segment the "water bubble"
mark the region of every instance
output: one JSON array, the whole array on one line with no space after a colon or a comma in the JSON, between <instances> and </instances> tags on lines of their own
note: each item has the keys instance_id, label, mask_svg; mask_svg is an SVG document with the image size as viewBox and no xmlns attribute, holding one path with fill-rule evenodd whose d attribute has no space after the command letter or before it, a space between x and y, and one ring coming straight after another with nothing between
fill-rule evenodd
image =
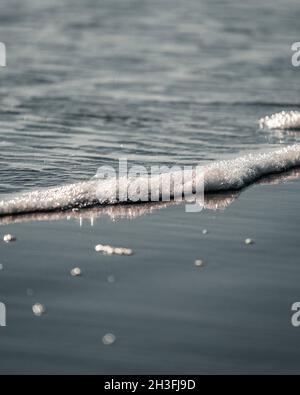
<instances>
[{"instance_id":1,"label":"water bubble","mask_svg":"<svg viewBox=\"0 0 300 395\"><path fill-rule=\"evenodd\" d=\"M203 229L202 232L203 236L204 235L208 234L208 230L207 229Z\"/></svg>"},{"instance_id":2,"label":"water bubble","mask_svg":"<svg viewBox=\"0 0 300 395\"><path fill-rule=\"evenodd\" d=\"M202 267L204 264L203 260L197 259L196 261L195 259L194 265L198 267Z\"/></svg>"},{"instance_id":3,"label":"water bubble","mask_svg":"<svg viewBox=\"0 0 300 395\"><path fill-rule=\"evenodd\" d=\"M104 345L111 345L115 343L116 339L115 335L111 333L107 333L109 334L104 335L102 339Z\"/></svg>"},{"instance_id":4,"label":"water bubble","mask_svg":"<svg viewBox=\"0 0 300 395\"><path fill-rule=\"evenodd\" d=\"M110 246L106 246L106 247L103 252L108 255L112 255L114 252L114 248Z\"/></svg>"},{"instance_id":5,"label":"water bubble","mask_svg":"<svg viewBox=\"0 0 300 395\"><path fill-rule=\"evenodd\" d=\"M82 272L80 268L78 267L76 267L72 269L71 272L70 272L73 277L80 276L82 275Z\"/></svg>"},{"instance_id":6,"label":"water bubble","mask_svg":"<svg viewBox=\"0 0 300 395\"><path fill-rule=\"evenodd\" d=\"M245 241L246 246L247 245L251 245L254 244L254 240L253 240L250 238L246 238Z\"/></svg>"},{"instance_id":7,"label":"water bubble","mask_svg":"<svg viewBox=\"0 0 300 395\"><path fill-rule=\"evenodd\" d=\"M115 283L115 277L112 275L108 276L107 279L108 283Z\"/></svg>"},{"instance_id":8,"label":"water bubble","mask_svg":"<svg viewBox=\"0 0 300 395\"><path fill-rule=\"evenodd\" d=\"M5 241L3 242L9 243L15 241L16 241L16 237L10 234L6 234L3 239Z\"/></svg>"},{"instance_id":9,"label":"water bubble","mask_svg":"<svg viewBox=\"0 0 300 395\"><path fill-rule=\"evenodd\" d=\"M39 303L37 303L33 305L32 310L34 314L34 315L39 316L43 315L46 311L45 306Z\"/></svg>"},{"instance_id":10,"label":"water bubble","mask_svg":"<svg viewBox=\"0 0 300 395\"><path fill-rule=\"evenodd\" d=\"M133 250L128 248L123 248L122 251L122 255L126 255L129 256L133 255Z\"/></svg>"},{"instance_id":11,"label":"water bubble","mask_svg":"<svg viewBox=\"0 0 300 395\"><path fill-rule=\"evenodd\" d=\"M124 255L128 256L133 255L133 250L129 248L118 247L114 247L107 245L102 245L100 244L95 246L95 251L100 252L107 255L114 255L112 254L119 255Z\"/></svg>"}]
</instances>

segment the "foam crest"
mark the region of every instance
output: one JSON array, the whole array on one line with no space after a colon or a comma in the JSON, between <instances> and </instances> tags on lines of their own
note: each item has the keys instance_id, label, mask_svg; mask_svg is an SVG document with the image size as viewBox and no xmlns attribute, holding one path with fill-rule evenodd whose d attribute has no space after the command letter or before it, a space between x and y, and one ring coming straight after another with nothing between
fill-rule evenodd
<instances>
[{"instance_id":1,"label":"foam crest","mask_svg":"<svg viewBox=\"0 0 300 395\"><path fill-rule=\"evenodd\" d=\"M116 183L110 180L101 180L93 179L89 181L46 189L37 190L12 196L0 201L0 216L28 213L56 211L105 205L129 202L139 202L139 198L133 194L137 181L125 178L119 180L119 187L126 188L131 191L131 196L119 200L116 196ZM265 176L286 171L293 168L300 166L300 143L276 150L246 155L230 160L218 161L203 167L205 192L209 193L239 190L257 181ZM193 191L198 187L197 180L193 174L188 171L187 177L182 177L181 171L150 178L145 177L139 180L138 187L148 188L149 182L155 184L169 182L170 176L175 182L179 178L184 182L191 184ZM177 192L174 187L171 196Z\"/></svg>"},{"instance_id":2,"label":"foam crest","mask_svg":"<svg viewBox=\"0 0 300 395\"><path fill-rule=\"evenodd\" d=\"M214 192L232 190L239 190L255 182L265 176L286 171L293 168L300 166L300 144L295 144L276 150L246 155L230 160L215 162L205 168L205 192Z\"/></svg>"},{"instance_id":3,"label":"foam crest","mask_svg":"<svg viewBox=\"0 0 300 395\"><path fill-rule=\"evenodd\" d=\"M261 129L300 129L300 112L296 111L289 111L287 112L283 111L278 113L277 113L270 115L272 116L267 116L259 120L259 125Z\"/></svg>"}]
</instances>

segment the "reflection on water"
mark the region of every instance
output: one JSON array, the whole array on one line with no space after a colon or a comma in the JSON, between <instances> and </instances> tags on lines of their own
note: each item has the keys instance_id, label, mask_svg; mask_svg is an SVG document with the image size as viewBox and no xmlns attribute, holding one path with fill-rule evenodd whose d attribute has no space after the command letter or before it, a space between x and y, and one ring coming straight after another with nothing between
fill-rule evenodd
<instances>
[{"instance_id":1,"label":"reflection on water","mask_svg":"<svg viewBox=\"0 0 300 395\"><path fill-rule=\"evenodd\" d=\"M274 144L272 143L285 145L288 143L292 143L298 139L299 139L300 135L300 130L298 129L285 129L287 130L281 129L269 129L267 133L263 132L263 134L266 138L269 143Z\"/></svg>"},{"instance_id":2,"label":"reflection on water","mask_svg":"<svg viewBox=\"0 0 300 395\"><path fill-rule=\"evenodd\" d=\"M13 216L0 217L0 225L5 225L27 221L49 221L77 219L79 220L79 224L82 225L82 220L90 220L92 227L96 218L107 216L113 221L121 218L133 219L147 214L151 214L153 211L163 209L175 205L183 204L181 202L171 201L169 202L160 202L140 204L126 204L110 205L102 207L96 207L89 209L74 209L71 211L40 213L36 213ZM205 198L205 209L214 209L214 210L226 208L236 197L239 193L229 193L227 194L217 195Z\"/></svg>"}]
</instances>

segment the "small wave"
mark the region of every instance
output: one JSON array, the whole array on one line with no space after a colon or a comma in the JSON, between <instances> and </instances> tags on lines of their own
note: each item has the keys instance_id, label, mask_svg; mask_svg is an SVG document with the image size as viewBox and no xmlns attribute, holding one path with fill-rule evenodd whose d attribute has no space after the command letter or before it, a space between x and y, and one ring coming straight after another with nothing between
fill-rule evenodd
<instances>
[{"instance_id":1,"label":"small wave","mask_svg":"<svg viewBox=\"0 0 300 395\"><path fill-rule=\"evenodd\" d=\"M283 111L278 113L277 113L270 115L272 116L267 116L259 120L259 125L261 129L300 129L300 112L296 111L291 111L287 112Z\"/></svg>"},{"instance_id":2,"label":"small wave","mask_svg":"<svg viewBox=\"0 0 300 395\"><path fill-rule=\"evenodd\" d=\"M115 194L115 184L108 180L93 179L88 181L74 184L55 187L33 191L8 197L0 202L0 216L39 212L45 212L90 207L98 205L104 205L120 203L138 202L133 199L124 198L124 200L116 199ZM276 150L246 155L230 160L218 161L203 167L205 193L223 192L228 191L239 190L257 181L263 177L271 174L280 173L296 167L300 166L300 143ZM132 186L135 181L127 178L124 179L120 178L118 182L128 189ZM182 180L182 172L174 172L172 175L173 181L179 176ZM149 178L145 177L142 182L148 187ZM161 175L161 182L165 175ZM101 191L101 198L99 198L99 191ZM198 187L194 184L194 189ZM193 179L193 183L197 182Z\"/></svg>"}]
</instances>

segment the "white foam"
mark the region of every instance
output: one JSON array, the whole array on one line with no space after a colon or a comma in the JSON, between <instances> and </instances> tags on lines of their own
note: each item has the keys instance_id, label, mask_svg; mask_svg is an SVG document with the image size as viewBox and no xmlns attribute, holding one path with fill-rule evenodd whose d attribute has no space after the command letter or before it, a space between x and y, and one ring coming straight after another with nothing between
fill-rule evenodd
<instances>
[{"instance_id":1,"label":"white foam","mask_svg":"<svg viewBox=\"0 0 300 395\"><path fill-rule=\"evenodd\" d=\"M37 190L12 196L0 201L0 215L41 212L78 208L89 207L97 204L100 205L130 202L137 202L133 199L117 199L115 191L115 182L108 180L101 180L93 179L90 181L84 182L52 188ZM300 166L300 144L295 144L276 150L245 155L231 160L226 160L212 163L203 167L204 177L205 192L216 192L223 191L238 190L260 179L261 177L276 173L283 172L292 168ZM118 184L129 188L133 186L135 182L134 180L120 179ZM171 177L176 180L177 176L182 180L182 173L174 172ZM155 182L164 181L166 175L162 175L160 179L156 177L153 181ZM149 179L145 178L142 182L148 187ZM195 179L188 181L193 183L193 188L196 189ZM101 192L99 198L99 189Z\"/></svg>"},{"instance_id":2,"label":"white foam","mask_svg":"<svg viewBox=\"0 0 300 395\"><path fill-rule=\"evenodd\" d=\"M95 251L97 252L101 252L105 255L114 255L112 254L119 255L124 255L128 256L133 255L133 250L129 248L119 247L114 247L109 245L105 245L99 244L95 246Z\"/></svg>"},{"instance_id":3,"label":"white foam","mask_svg":"<svg viewBox=\"0 0 300 395\"><path fill-rule=\"evenodd\" d=\"M46 311L46 310L45 306L39 303L37 303L32 306L32 310L34 314L34 315L38 316L42 316Z\"/></svg>"},{"instance_id":4,"label":"white foam","mask_svg":"<svg viewBox=\"0 0 300 395\"><path fill-rule=\"evenodd\" d=\"M215 162L205 168L205 192L214 192L232 190L238 190L251 184L263 177L272 174L283 172L292 168L300 166L300 144L295 144L279 149L265 152L253 153L230 160Z\"/></svg>"},{"instance_id":5,"label":"white foam","mask_svg":"<svg viewBox=\"0 0 300 395\"><path fill-rule=\"evenodd\" d=\"M259 125L261 129L300 129L300 112L296 111L291 111L287 112L283 111L278 113L277 113L270 115L272 116L267 116L259 120Z\"/></svg>"}]
</instances>

